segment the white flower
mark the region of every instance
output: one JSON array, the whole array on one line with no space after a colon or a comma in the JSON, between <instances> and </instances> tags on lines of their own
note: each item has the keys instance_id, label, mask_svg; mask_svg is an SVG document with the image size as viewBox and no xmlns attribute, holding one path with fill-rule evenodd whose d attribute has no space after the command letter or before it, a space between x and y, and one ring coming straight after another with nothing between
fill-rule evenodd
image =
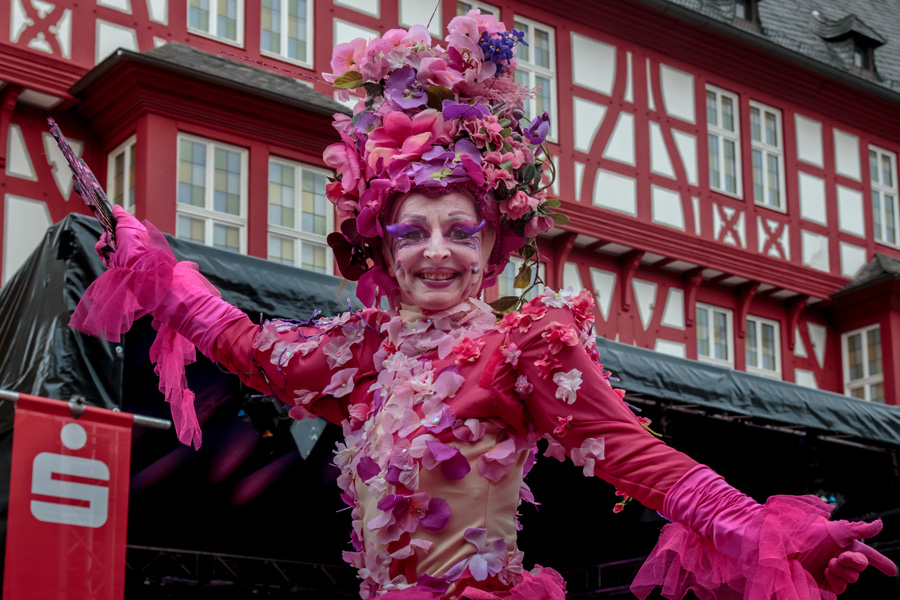
<instances>
[{"instance_id":1,"label":"white flower","mask_svg":"<svg viewBox=\"0 0 900 600\"><path fill-rule=\"evenodd\" d=\"M542 302L548 307L555 308L572 307L573 305L572 299L574 295L573 291L571 287L568 287L563 290L556 292L547 288L541 298L540 296Z\"/></svg>"},{"instance_id":2,"label":"white flower","mask_svg":"<svg viewBox=\"0 0 900 600\"><path fill-rule=\"evenodd\" d=\"M583 466L583 472L585 477L594 476L595 461L605 459L605 443L604 438L589 438L585 439L580 447L572 449L570 453L572 462L577 466Z\"/></svg>"},{"instance_id":3,"label":"white flower","mask_svg":"<svg viewBox=\"0 0 900 600\"><path fill-rule=\"evenodd\" d=\"M557 385L556 397L571 405L576 400L576 392L580 389L582 382L581 371L577 369L573 369L567 373L559 372L553 375L553 380Z\"/></svg>"}]
</instances>

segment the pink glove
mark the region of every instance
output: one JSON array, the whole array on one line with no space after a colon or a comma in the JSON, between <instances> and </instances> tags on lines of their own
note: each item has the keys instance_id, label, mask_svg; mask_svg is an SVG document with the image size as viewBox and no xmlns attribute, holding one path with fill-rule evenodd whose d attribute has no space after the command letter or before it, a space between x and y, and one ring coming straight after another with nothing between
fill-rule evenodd
<instances>
[{"instance_id":1,"label":"pink glove","mask_svg":"<svg viewBox=\"0 0 900 600\"><path fill-rule=\"evenodd\" d=\"M710 540L718 551L745 564L755 564L779 555L790 560L796 560L812 577L822 591L841 594L850 583L855 582L863 569L870 564L888 576L896 575L897 567L888 558L860 541L876 535L882 528L881 520L870 523L827 520L831 508L812 495L792 499L795 505L807 505L804 510L792 511L793 517L779 514L778 503L761 505L727 484L723 478L707 467L701 465L691 470L668 491L664 503L664 513L674 521L682 523ZM773 538L772 524L777 527ZM796 519L799 514L804 522Z\"/></svg>"},{"instance_id":2,"label":"pink glove","mask_svg":"<svg viewBox=\"0 0 900 600\"><path fill-rule=\"evenodd\" d=\"M195 346L212 359L216 337L231 324L246 317L242 312L222 300L219 293L199 272L195 263L177 262L164 237L148 223L150 230L117 205L113 210L116 220L116 250L106 260L99 250L107 245L108 236L104 233L95 248L109 268L87 290L73 313L69 325L82 332L118 342L122 333L129 330L135 320L147 314L153 315L158 335L150 351L150 358L156 365L156 373L160 379L160 388L170 405L179 440L186 444L200 445L200 428L193 405L194 395L187 387L184 366L195 361Z\"/></svg>"}]
</instances>

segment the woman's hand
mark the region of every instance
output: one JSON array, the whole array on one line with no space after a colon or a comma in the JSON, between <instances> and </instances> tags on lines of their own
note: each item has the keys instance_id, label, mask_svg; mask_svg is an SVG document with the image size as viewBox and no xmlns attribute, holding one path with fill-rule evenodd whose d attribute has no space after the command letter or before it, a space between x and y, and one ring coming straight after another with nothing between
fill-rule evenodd
<instances>
[{"instance_id":1,"label":"woman's hand","mask_svg":"<svg viewBox=\"0 0 900 600\"><path fill-rule=\"evenodd\" d=\"M806 534L812 540L821 539L815 548L800 557L801 564L812 575L823 590L839 594L843 593L849 584L856 582L864 569L870 565L889 576L896 576L897 566L888 558L862 541L878 534L882 528L882 522L851 522L843 521L824 521L813 525Z\"/></svg>"},{"instance_id":2,"label":"woman's hand","mask_svg":"<svg viewBox=\"0 0 900 600\"><path fill-rule=\"evenodd\" d=\"M109 235L105 230L94 248L107 267L127 268L131 269L138 268L138 264L143 256L156 247L144 225L120 206L116 204L113 208L113 214L116 220L115 241L115 252L105 255L100 251L110 245Z\"/></svg>"}]
</instances>

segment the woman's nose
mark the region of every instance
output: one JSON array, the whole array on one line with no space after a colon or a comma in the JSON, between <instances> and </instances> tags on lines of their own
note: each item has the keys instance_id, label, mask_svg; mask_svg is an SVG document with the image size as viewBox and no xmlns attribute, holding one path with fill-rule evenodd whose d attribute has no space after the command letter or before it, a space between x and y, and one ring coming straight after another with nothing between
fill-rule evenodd
<instances>
[{"instance_id":1,"label":"woman's nose","mask_svg":"<svg viewBox=\"0 0 900 600\"><path fill-rule=\"evenodd\" d=\"M425 252L425 257L436 263L440 262L447 258L450 253L446 241L441 233L436 232L431 235Z\"/></svg>"}]
</instances>

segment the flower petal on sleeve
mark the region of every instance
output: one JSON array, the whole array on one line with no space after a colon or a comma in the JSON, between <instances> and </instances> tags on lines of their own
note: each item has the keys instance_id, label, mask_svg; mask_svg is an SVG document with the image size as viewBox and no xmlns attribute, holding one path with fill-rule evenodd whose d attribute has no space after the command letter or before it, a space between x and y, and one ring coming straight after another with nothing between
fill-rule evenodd
<instances>
[{"instance_id":1,"label":"flower petal on sleeve","mask_svg":"<svg viewBox=\"0 0 900 600\"><path fill-rule=\"evenodd\" d=\"M353 390L355 384L354 377L358 371L358 368L347 368L336 372L332 377L329 385L322 391L326 395L330 395L336 398L345 396Z\"/></svg>"}]
</instances>

